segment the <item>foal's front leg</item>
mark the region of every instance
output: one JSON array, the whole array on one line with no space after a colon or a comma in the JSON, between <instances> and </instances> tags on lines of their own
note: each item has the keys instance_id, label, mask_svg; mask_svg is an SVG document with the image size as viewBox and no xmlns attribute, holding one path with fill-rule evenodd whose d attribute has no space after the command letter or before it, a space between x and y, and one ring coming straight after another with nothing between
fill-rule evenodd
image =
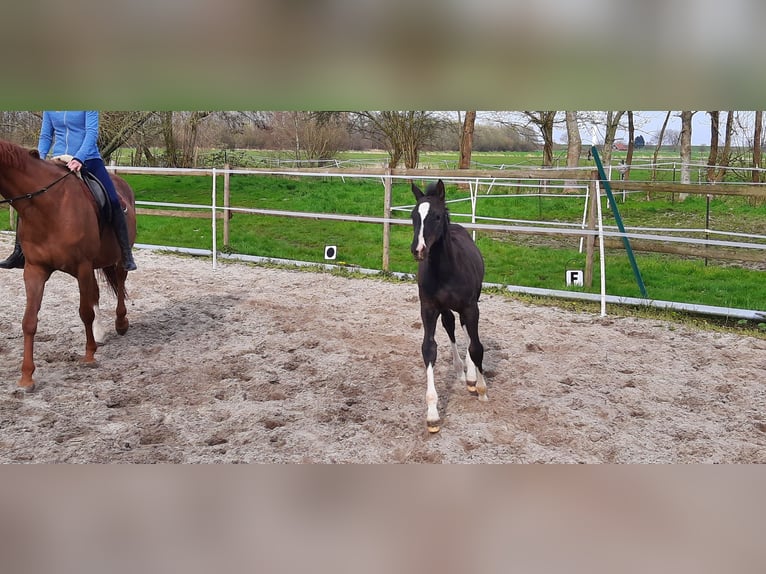
<instances>
[{"instance_id":1,"label":"foal's front leg","mask_svg":"<svg viewBox=\"0 0 766 574\"><path fill-rule=\"evenodd\" d=\"M437 345L435 339L435 332L437 320L439 313L434 310L421 308L421 314L424 330L424 336L422 344L422 355L426 369L427 385L426 395L427 415L427 425L429 433L437 433L440 429L440 419L437 406L438 400L438 395L435 388L434 373L434 366L437 355Z\"/></svg>"}]
</instances>

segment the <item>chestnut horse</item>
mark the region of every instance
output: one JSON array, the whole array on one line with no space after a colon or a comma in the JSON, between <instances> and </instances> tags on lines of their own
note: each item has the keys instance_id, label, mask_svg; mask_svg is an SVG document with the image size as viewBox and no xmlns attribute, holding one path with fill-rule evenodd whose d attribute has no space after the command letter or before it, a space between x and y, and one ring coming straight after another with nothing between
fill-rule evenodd
<instances>
[{"instance_id":1,"label":"chestnut horse","mask_svg":"<svg viewBox=\"0 0 766 574\"><path fill-rule=\"evenodd\" d=\"M439 432L438 396L435 388L434 367L437 355L437 344L434 337L438 316L450 339L453 363L457 376L480 401L488 400L482 365L484 350L478 334L479 310L478 305L484 274L484 262L480 251L467 231L461 226L450 222L445 200L445 189L443 180L430 184L424 194L413 182L412 190L417 202L412 212L413 230L412 254L419 263L417 277L424 334L422 345L422 356L426 367L427 387L426 395L427 415L426 421L429 432ZM455 318L452 311L458 312L461 324L469 338L469 346L465 358L465 368L456 345L455 332Z\"/></svg>"},{"instance_id":2,"label":"chestnut horse","mask_svg":"<svg viewBox=\"0 0 766 574\"><path fill-rule=\"evenodd\" d=\"M125 281L127 273L122 266L119 244L111 227L101 221L97 204L88 188L79 178L60 163L41 159L37 151L26 149L9 142L0 140L0 192L4 198L1 203L10 203L18 213L20 221L18 235L25 257L23 274L26 293L26 306L22 323L24 346L19 386L29 391L34 389L34 342L45 284L54 271L63 271L77 279L80 294L79 315L85 327L86 342L83 363L93 363L97 344L94 327L99 301L99 287L94 270L99 269L117 298L115 329L121 335L128 331L125 301ZM136 226L134 196L128 184L121 177L111 176L125 209L125 214L131 245L134 241ZM96 320L97 337L102 337Z\"/></svg>"}]
</instances>

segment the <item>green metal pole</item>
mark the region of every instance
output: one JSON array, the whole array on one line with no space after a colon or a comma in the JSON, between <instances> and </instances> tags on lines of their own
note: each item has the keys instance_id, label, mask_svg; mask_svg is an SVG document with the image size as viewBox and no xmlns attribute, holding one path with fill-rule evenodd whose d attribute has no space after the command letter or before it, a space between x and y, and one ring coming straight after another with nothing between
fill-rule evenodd
<instances>
[{"instance_id":1,"label":"green metal pole","mask_svg":"<svg viewBox=\"0 0 766 574\"><path fill-rule=\"evenodd\" d=\"M648 298L645 286L636 262L629 240L625 235L625 229L615 200L612 192L610 184L607 178L596 147L595 145L590 149L599 173L599 177L604 187L608 200L616 221L618 228L623 235L622 240L626 251L636 280L641 293L644 298Z\"/></svg>"}]
</instances>

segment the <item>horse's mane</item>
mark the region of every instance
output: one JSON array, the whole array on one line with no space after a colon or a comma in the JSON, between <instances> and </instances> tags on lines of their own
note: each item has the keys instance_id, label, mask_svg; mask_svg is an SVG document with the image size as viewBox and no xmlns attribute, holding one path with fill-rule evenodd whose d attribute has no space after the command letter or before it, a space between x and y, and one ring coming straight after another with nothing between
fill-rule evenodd
<instances>
[{"instance_id":1,"label":"horse's mane","mask_svg":"<svg viewBox=\"0 0 766 574\"><path fill-rule=\"evenodd\" d=\"M16 169L22 169L26 164L29 158L36 154L36 150L28 150L10 142L0 140L0 166L8 167Z\"/></svg>"}]
</instances>

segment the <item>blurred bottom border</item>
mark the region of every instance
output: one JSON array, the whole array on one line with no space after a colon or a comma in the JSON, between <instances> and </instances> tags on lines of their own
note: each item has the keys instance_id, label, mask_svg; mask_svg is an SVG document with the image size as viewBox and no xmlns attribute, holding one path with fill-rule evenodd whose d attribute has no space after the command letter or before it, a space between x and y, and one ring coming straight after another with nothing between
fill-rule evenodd
<instances>
[{"instance_id":1,"label":"blurred bottom border","mask_svg":"<svg viewBox=\"0 0 766 574\"><path fill-rule=\"evenodd\" d=\"M0 468L0 555L9 572L124 572L182 569L186 572L208 572L234 567L276 572L306 569L322 572L389 572L412 568L499 571L523 568L523 572L631 572L668 571L683 573L754 571L766 558L759 527L766 509L763 500L764 469L756 466L432 466L424 465L374 466L277 465L217 466L8 465Z\"/></svg>"}]
</instances>

